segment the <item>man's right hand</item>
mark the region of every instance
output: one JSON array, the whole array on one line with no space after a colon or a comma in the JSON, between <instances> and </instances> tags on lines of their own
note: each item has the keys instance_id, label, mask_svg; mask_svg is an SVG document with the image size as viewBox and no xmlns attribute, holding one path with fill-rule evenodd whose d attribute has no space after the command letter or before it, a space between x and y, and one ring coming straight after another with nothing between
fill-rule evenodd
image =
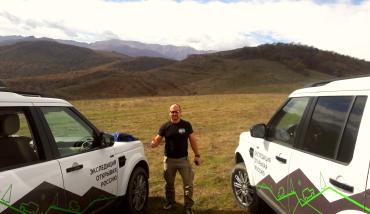
<instances>
[{"instance_id":1,"label":"man's right hand","mask_svg":"<svg viewBox=\"0 0 370 214\"><path fill-rule=\"evenodd\" d=\"M151 148L153 148L157 147L160 143L162 139L162 137L158 135L157 135L151 140L150 144Z\"/></svg>"},{"instance_id":2,"label":"man's right hand","mask_svg":"<svg viewBox=\"0 0 370 214\"><path fill-rule=\"evenodd\" d=\"M153 148L157 147L158 145L157 143L156 145L154 141L151 141L150 143L150 147Z\"/></svg>"}]
</instances>

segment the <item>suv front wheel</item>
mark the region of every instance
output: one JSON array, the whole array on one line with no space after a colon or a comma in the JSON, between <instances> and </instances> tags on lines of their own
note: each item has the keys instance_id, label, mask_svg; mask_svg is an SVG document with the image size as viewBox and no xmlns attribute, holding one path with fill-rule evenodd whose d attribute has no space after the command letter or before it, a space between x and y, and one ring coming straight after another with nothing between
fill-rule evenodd
<instances>
[{"instance_id":1,"label":"suv front wheel","mask_svg":"<svg viewBox=\"0 0 370 214\"><path fill-rule=\"evenodd\" d=\"M149 186L148 179L148 175L146 171L141 167L137 167L133 171L129 181L126 197L126 205L129 211L129 213L136 214L140 213L144 213L145 209L148 199Z\"/></svg>"},{"instance_id":2,"label":"suv front wheel","mask_svg":"<svg viewBox=\"0 0 370 214\"><path fill-rule=\"evenodd\" d=\"M238 205L245 210L252 212L250 213L255 213L258 209L259 204L260 200L258 196L257 195L255 187L251 186L246 168L244 163L239 163L237 164L236 164L232 172L231 179L231 184L234 196L236 200Z\"/></svg>"}]
</instances>

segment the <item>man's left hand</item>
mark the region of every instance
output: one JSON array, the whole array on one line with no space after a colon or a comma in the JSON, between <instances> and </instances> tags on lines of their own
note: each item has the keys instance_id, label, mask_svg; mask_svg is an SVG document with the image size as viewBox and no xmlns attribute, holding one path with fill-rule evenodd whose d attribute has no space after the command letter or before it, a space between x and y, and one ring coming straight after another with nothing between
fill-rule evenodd
<instances>
[{"instance_id":1,"label":"man's left hand","mask_svg":"<svg viewBox=\"0 0 370 214\"><path fill-rule=\"evenodd\" d=\"M200 157L196 157L198 156L194 157L194 161L195 165L199 166L201 164L201 160Z\"/></svg>"}]
</instances>

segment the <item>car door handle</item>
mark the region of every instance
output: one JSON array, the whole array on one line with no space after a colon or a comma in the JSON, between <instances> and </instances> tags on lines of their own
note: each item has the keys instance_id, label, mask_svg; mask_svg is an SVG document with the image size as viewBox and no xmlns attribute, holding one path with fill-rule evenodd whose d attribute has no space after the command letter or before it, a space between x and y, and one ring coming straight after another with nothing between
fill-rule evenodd
<instances>
[{"instance_id":1,"label":"car door handle","mask_svg":"<svg viewBox=\"0 0 370 214\"><path fill-rule=\"evenodd\" d=\"M354 187L340 182L334 179L330 178L329 181L331 184L350 193L353 193L354 189Z\"/></svg>"},{"instance_id":2,"label":"car door handle","mask_svg":"<svg viewBox=\"0 0 370 214\"><path fill-rule=\"evenodd\" d=\"M79 170L83 168L83 164L79 164L81 165L75 165L71 167L66 169L67 174L68 173L74 171Z\"/></svg>"},{"instance_id":3,"label":"car door handle","mask_svg":"<svg viewBox=\"0 0 370 214\"><path fill-rule=\"evenodd\" d=\"M251 146L251 148L249 150L250 157L253 158L254 150Z\"/></svg>"},{"instance_id":4,"label":"car door handle","mask_svg":"<svg viewBox=\"0 0 370 214\"><path fill-rule=\"evenodd\" d=\"M276 159L280 162L284 164L286 164L287 160L286 159L279 156L276 156Z\"/></svg>"}]
</instances>

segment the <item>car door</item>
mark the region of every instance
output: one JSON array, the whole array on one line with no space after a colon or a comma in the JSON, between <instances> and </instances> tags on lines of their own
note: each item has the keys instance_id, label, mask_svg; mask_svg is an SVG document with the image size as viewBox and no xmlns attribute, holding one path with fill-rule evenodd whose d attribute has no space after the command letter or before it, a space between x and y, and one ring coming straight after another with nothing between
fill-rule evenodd
<instances>
[{"instance_id":1,"label":"car door","mask_svg":"<svg viewBox=\"0 0 370 214\"><path fill-rule=\"evenodd\" d=\"M301 97L297 98L292 98L287 101L277 113L276 113L267 126L267 131L265 139L255 139L261 141L255 144L254 153L253 153L255 177L257 185L258 194L279 211L284 211L288 210L287 189L287 183L288 173L293 144L295 141L296 131L300 125L300 122L308 105L310 99L306 97Z\"/></svg>"},{"instance_id":2,"label":"car door","mask_svg":"<svg viewBox=\"0 0 370 214\"><path fill-rule=\"evenodd\" d=\"M117 170L119 162L114 155L113 147L109 146L102 146L98 140L98 134L94 127L75 110L69 107L39 107L50 130L51 139L51 143L55 145L59 157L58 161L60 165L63 176L64 187L67 192L66 197L68 208L72 211L87 213L100 207L115 198L117 191L117 185L118 175Z\"/></svg>"},{"instance_id":3,"label":"car door","mask_svg":"<svg viewBox=\"0 0 370 214\"><path fill-rule=\"evenodd\" d=\"M368 151L364 145L368 144L368 138L366 126L359 132L361 120L369 120L362 117L367 96L323 96L316 99L312 112L305 123L301 140L297 146L298 148L293 152L290 165L289 190L290 213L335 213L346 210L356 210L361 213L364 209L364 199L369 162ZM362 145L355 142L363 142Z\"/></svg>"},{"instance_id":4,"label":"car door","mask_svg":"<svg viewBox=\"0 0 370 214\"><path fill-rule=\"evenodd\" d=\"M0 202L0 213L40 213L53 212L57 210L63 210L64 194L62 175L58 161L53 160L47 145L47 141L42 129L39 125L37 115L30 104L24 103L0 103ZM3 105L12 105L12 107L1 106Z\"/></svg>"}]
</instances>

